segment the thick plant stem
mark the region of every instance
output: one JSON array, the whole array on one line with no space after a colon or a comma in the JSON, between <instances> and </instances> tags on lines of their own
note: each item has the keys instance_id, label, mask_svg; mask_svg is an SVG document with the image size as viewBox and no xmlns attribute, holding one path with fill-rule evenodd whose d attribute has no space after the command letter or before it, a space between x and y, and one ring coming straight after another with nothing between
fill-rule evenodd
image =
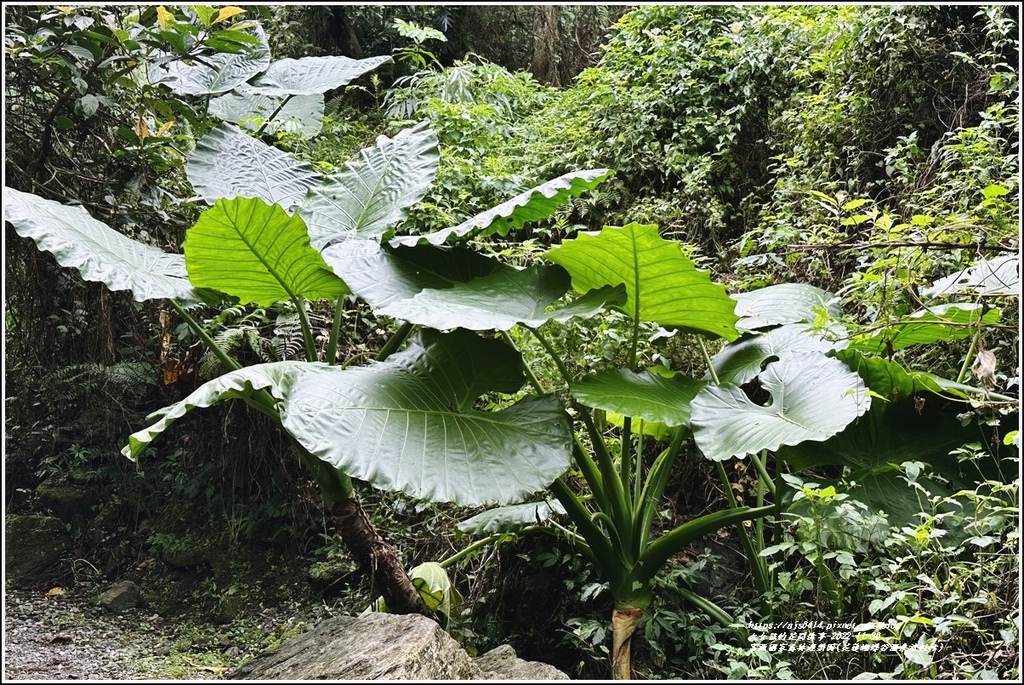
<instances>
[{"instance_id":1,"label":"thick plant stem","mask_svg":"<svg viewBox=\"0 0 1024 685\"><path fill-rule=\"evenodd\" d=\"M430 617L430 612L407 574L394 548L383 539L367 517L357 498L354 496L334 503L330 508L332 520L343 542L361 569L371 577L371 596L382 595L390 613L401 614L419 614Z\"/></svg>"},{"instance_id":2,"label":"thick plant stem","mask_svg":"<svg viewBox=\"0 0 1024 685\"><path fill-rule=\"evenodd\" d=\"M311 454L295 442L304 462L313 472L339 536L361 571L369 576L371 584L371 597L382 595L389 610L397 614L417 613L427 616L432 615L406 573L395 549L384 540L366 514L355 494L353 483L347 474Z\"/></svg>"},{"instance_id":3,"label":"thick plant stem","mask_svg":"<svg viewBox=\"0 0 1024 685\"><path fill-rule=\"evenodd\" d=\"M636 629L636 624L642 615L642 610L634 607L613 608L612 617L612 674L614 680L631 680L631 645L632 637Z\"/></svg>"},{"instance_id":4,"label":"thick plant stem","mask_svg":"<svg viewBox=\"0 0 1024 685\"><path fill-rule=\"evenodd\" d=\"M388 341L380 351L375 359L378 361L384 361L392 354L397 351L409 336L413 329L414 325L405 321Z\"/></svg>"},{"instance_id":5,"label":"thick plant stem","mask_svg":"<svg viewBox=\"0 0 1024 685\"><path fill-rule=\"evenodd\" d=\"M296 308L300 324L306 361L313 362L318 361L314 339L308 316L305 307L305 300L300 296L293 296L291 299Z\"/></svg>"},{"instance_id":6,"label":"thick plant stem","mask_svg":"<svg viewBox=\"0 0 1024 685\"><path fill-rule=\"evenodd\" d=\"M767 608L766 598L769 588L766 568L764 564L764 560L760 555L760 550L755 548L743 524L739 523L736 528L739 537L749 562L754 581L762 600ZM724 492L731 509L737 509L739 505L732 490L731 484L722 462L715 462L723 486Z\"/></svg>"},{"instance_id":7,"label":"thick plant stem","mask_svg":"<svg viewBox=\"0 0 1024 685\"><path fill-rule=\"evenodd\" d=\"M328 364L333 365L337 364L337 351L340 335L340 325L345 305L345 296L339 296L336 302L334 317L330 333L325 357Z\"/></svg>"},{"instance_id":8,"label":"thick plant stem","mask_svg":"<svg viewBox=\"0 0 1024 685\"><path fill-rule=\"evenodd\" d=\"M193 330L207 346L214 355L226 366L232 370L237 370L242 366L235 360L226 354L223 349L219 346L199 323L188 313L186 309L173 299L167 301L186 322L189 327Z\"/></svg>"},{"instance_id":9,"label":"thick plant stem","mask_svg":"<svg viewBox=\"0 0 1024 685\"><path fill-rule=\"evenodd\" d=\"M966 378L979 343L982 332L980 325L977 332L972 338L969 348L957 377L956 383L962 383Z\"/></svg>"}]
</instances>

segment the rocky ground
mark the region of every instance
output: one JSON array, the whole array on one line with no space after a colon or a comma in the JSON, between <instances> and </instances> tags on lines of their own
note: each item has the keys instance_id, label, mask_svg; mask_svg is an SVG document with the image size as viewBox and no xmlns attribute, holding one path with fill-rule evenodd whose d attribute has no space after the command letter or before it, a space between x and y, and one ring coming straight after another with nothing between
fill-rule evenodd
<instances>
[{"instance_id":1,"label":"rocky ground","mask_svg":"<svg viewBox=\"0 0 1024 685\"><path fill-rule=\"evenodd\" d=\"M96 604L96 591L82 585L75 589L54 588L49 591L6 590L4 601L4 651L3 680L109 680L168 679L193 680L218 678L266 646L268 637L299 633L309 623L268 610L245 624L246 637L239 636L239 628L207 626L169 621L144 609L131 609L117 615Z\"/></svg>"},{"instance_id":2,"label":"rocky ground","mask_svg":"<svg viewBox=\"0 0 1024 685\"><path fill-rule=\"evenodd\" d=\"M4 635L4 680L29 680L130 679L135 675L134 663L146 653L155 654L162 649L162 641L150 631L138 631L138 617L105 615L98 607L91 607L69 593L48 595L42 592L8 590L5 594Z\"/></svg>"}]
</instances>

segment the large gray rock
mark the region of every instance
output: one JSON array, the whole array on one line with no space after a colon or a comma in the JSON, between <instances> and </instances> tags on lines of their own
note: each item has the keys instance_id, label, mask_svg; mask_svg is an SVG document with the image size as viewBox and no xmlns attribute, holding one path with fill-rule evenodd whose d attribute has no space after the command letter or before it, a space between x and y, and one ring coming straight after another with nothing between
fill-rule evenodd
<instances>
[{"instance_id":1,"label":"large gray rock","mask_svg":"<svg viewBox=\"0 0 1024 685\"><path fill-rule=\"evenodd\" d=\"M46 583L48 579L46 572L68 551L71 541L63 522L54 517L37 515L7 515L5 519L5 539L6 545L5 568L7 581L17 587L35 587Z\"/></svg>"},{"instance_id":2,"label":"large gray rock","mask_svg":"<svg viewBox=\"0 0 1024 685\"><path fill-rule=\"evenodd\" d=\"M548 665L517 659L510 647L500 647L475 661L435 622L422 616L371 613L358 617L337 617L320 622L313 630L291 639L277 649L259 656L227 675L231 679L276 680L505 680L569 679L566 675Z\"/></svg>"},{"instance_id":3,"label":"large gray rock","mask_svg":"<svg viewBox=\"0 0 1024 685\"><path fill-rule=\"evenodd\" d=\"M502 645L473 660L474 665L482 671L482 678L488 680L505 680L524 681L547 680L568 680L569 678L565 673L546 663L519 659L511 645Z\"/></svg>"},{"instance_id":4,"label":"large gray rock","mask_svg":"<svg viewBox=\"0 0 1024 685\"><path fill-rule=\"evenodd\" d=\"M129 580L125 580L116 583L100 595L98 601L101 606L114 613L122 613L135 607L139 602L141 598L141 589L137 584Z\"/></svg>"}]
</instances>

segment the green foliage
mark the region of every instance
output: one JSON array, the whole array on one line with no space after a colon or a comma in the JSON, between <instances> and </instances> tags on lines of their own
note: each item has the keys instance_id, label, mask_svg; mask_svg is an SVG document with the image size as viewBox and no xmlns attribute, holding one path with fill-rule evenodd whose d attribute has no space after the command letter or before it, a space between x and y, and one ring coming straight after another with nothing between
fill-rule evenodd
<instances>
[{"instance_id":1,"label":"green foliage","mask_svg":"<svg viewBox=\"0 0 1024 685\"><path fill-rule=\"evenodd\" d=\"M597 64L561 93L473 56L445 68L422 46L454 32L428 28L430 11L331 8L330 17L383 27L375 39L388 54L401 36L417 45L394 53L418 70L382 93L394 128L422 119L347 161L386 123L323 95L389 58L271 60L267 39L232 8L151 8L133 16L102 8L15 9L8 30L8 112L23 117L13 134L15 185L51 197L82 199L88 212L15 190L5 191L5 219L82 275L145 300L167 297L208 349L202 370L225 373L170 407L129 445L134 454L189 409L237 396L284 425L322 476L328 462L374 484L426 498L464 502L513 501L550 483L572 525L535 503L477 516L477 529L492 535L456 556L467 563L487 544L509 542L497 525L562 533L572 550L534 548L544 568L566 567L562 587L580 615L614 606L647 607L651 664L691 675L951 677L1015 675L1003 655L1018 629L993 598L1011 606L1018 485L1009 481L1019 378L1019 340L1011 322L1019 311L1019 121L1016 20L1009 8L649 6L623 16ZM749 650L733 622L821 618L857 617L863 641L918 642L908 651L810 658ZM757 477L718 463L722 497L684 522L663 514L679 455L702 452L718 461L747 453ZM726 592L697 586L711 562L680 563L700 537L733 525L755 587ZM136 355L156 358L156 317L142 318L150 337L113 350L102 367L62 366L50 377L94 388ZM369 340L342 341L344 327L383 336L392 318L427 327L502 333L424 331L402 352L407 325L383 348L379 364L341 369L374 353ZM591 669L608 654L606 625L556 609ZM219 506L209 465L168 477L168 489ZM64 339L85 331L100 304L59 307L47 318ZM97 461L98 449L58 429L59 456L47 468ZM204 325L180 307L214 299L198 285L241 298ZM95 159L116 159L127 171L95 186L75 176ZM699 269L731 258L732 300ZM174 375L171 325L160 317L160 365ZM421 587L438 606L457 593L445 574ZM185 156L194 188L213 207L200 213L182 176ZM140 83L124 68L148 62L155 83ZM243 517L230 516L233 538L256 534ZM24 432L37 446L52 424L38 422ZM177 246L190 223L184 258L147 244ZM169 465L193 463L181 448L166 450ZM379 78L349 91L382 97ZM21 258L18 282L33 283L30 257ZM703 336L727 341L713 358L704 348ZM538 397L523 397L523 363ZM29 304L17 305L8 320L25 318ZM500 622L481 619L490 639ZM104 131L120 136L112 152ZM570 278L581 297L566 298Z\"/></svg>"}]
</instances>

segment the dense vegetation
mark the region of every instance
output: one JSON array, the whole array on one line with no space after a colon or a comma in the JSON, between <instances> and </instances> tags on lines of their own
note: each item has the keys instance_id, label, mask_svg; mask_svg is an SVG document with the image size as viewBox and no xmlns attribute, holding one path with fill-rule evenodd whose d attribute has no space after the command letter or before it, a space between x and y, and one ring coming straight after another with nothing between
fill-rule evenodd
<instances>
[{"instance_id":1,"label":"dense vegetation","mask_svg":"<svg viewBox=\"0 0 1024 685\"><path fill-rule=\"evenodd\" d=\"M704 678L1016 678L1019 634L1019 19L1015 6L678 6L612 7L5 7L5 432L7 516L46 510L62 518L89 573L110 579L166 572L168 593L147 598L160 612L184 611L180 590L204 579L194 598L222 620L244 620L247 599L291 591L356 614L382 594L388 609L433 614L471 651L503 643L583 677ZM845 647L788 651L842 639L791 635L809 622L849 624ZM55 583L81 579L83 565L57 569ZM309 584L281 583L302 568ZM415 417L396 430L388 416Z\"/></svg>"}]
</instances>

